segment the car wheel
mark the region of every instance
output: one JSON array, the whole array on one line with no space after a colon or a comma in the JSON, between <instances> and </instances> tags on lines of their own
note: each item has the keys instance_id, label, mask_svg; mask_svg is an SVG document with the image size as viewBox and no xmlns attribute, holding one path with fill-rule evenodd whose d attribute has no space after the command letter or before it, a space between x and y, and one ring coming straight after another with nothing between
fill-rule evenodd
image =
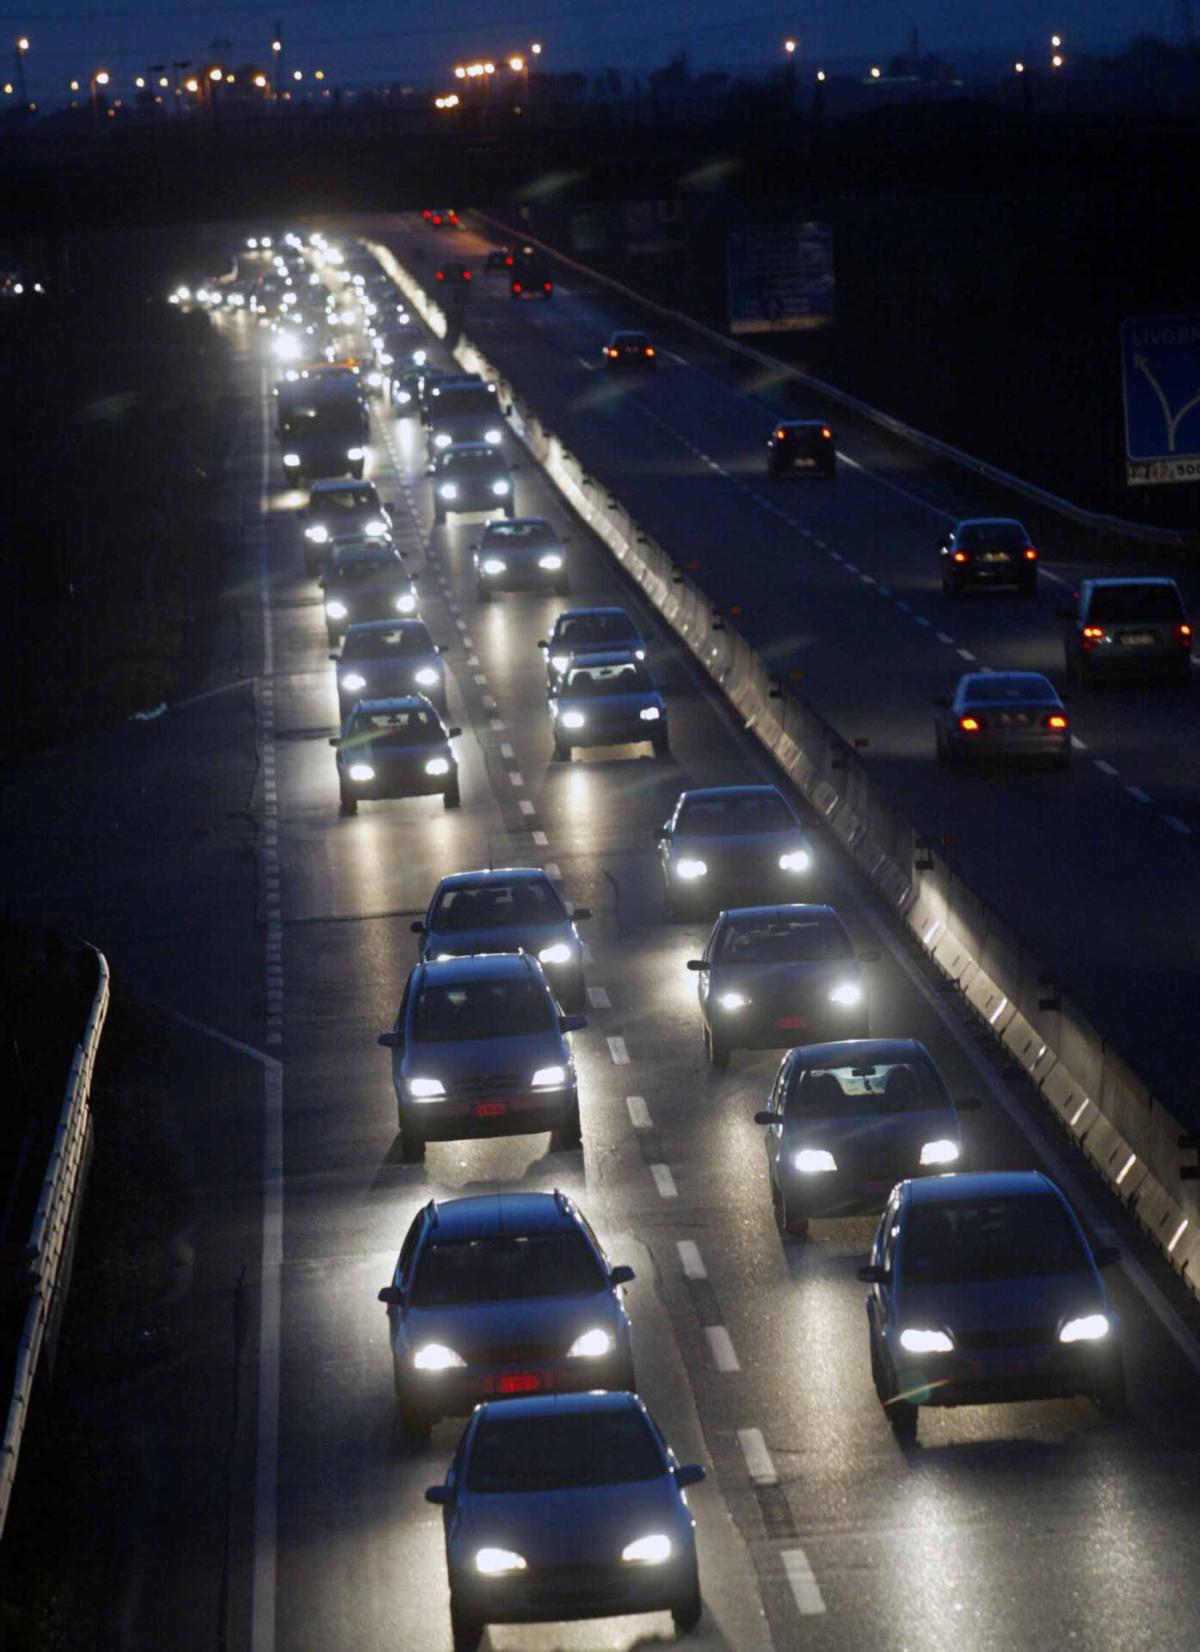
<instances>
[{"instance_id":1,"label":"car wheel","mask_svg":"<svg viewBox=\"0 0 1200 1652\"><path fill-rule=\"evenodd\" d=\"M357 798L342 790L340 797L340 813L345 816L353 816L357 814L358 804Z\"/></svg>"},{"instance_id":2,"label":"car wheel","mask_svg":"<svg viewBox=\"0 0 1200 1652\"><path fill-rule=\"evenodd\" d=\"M445 510L435 509L434 520L436 525L444 525L446 520L446 515Z\"/></svg>"},{"instance_id":3,"label":"car wheel","mask_svg":"<svg viewBox=\"0 0 1200 1652\"><path fill-rule=\"evenodd\" d=\"M730 1048L726 1041L716 1034L706 1025L704 1033L705 1048L709 1063L715 1070L723 1071L728 1069L730 1062Z\"/></svg>"},{"instance_id":4,"label":"car wheel","mask_svg":"<svg viewBox=\"0 0 1200 1652\"><path fill-rule=\"evenodd\" d=\"M879 1352L877 1334L872 1321L869 1333L869 1350L871 1377L877 1397L882 1405L887 1405L887 1392L883 1368Z\"/></svg>"},{"instance_id":5,"label":"car wheel","mask_svg":"<svg viewBox=\"0 0 1200 1652\"><path fill-rule=\"evenodd\" d=\"M552 760L559 762L570 762L571 758L572 748L556 740L553 747Z\"/></svg>"},{"instance_id":6,"label":"car wheel","mask_svg":"<svg viewBox=\"0 0 1200 1652\"><path fill-rule=\"evenodd\" d=\"M671 756L669 735L665 734L653 736L652 743L652 748L656 758L665 758Z\"/></svg>"},{"instance_id":7,"label":"car wheel","mask_svg":"<svg viewBox=\"0 0 1200 1652\"><path fill-rule=\"evenodd\" d=\"M453 781L443 794L444 807L447 811L461 807L461 795L459 779L456 775Z\"/></svg>"},{"instance_id":8,"label":"car wheel","mask_svg":"<svg viewBox=\"0 0 1200 1652\"><path fill-rule=\"evenodd\" d=\"M484 1626L481 1621L465 1614L456 1605L452 1596L450 1612L452 1637L454 1652L476 1652L481 1642Z\"/></svg>"},{"instance_id":9,"label":"car wheel","mask_svg":"<svg viewBox=\"0 0 1200 1652\"><path fill-rule=\"evenodd\" d=\"M564 1122L551 1133L551 1150L567 1150L578 1149L582 1143L581 1120L578 1099Z\"/></svg>"},{"instance_id":10,"label":"car wheel","mask_svg":"<svg viewBox=\"0 0 1200 1652\"><path fill-rule=\"evenodd\" d=\"M400 1128L402 1162L408 1164L424 1162L426 1155L426 1140L419 1130L401 1121Z\"/></svg>"},{"instance_id":11,"label":"car wheel","mask_svg":"<svg viewBox=\"0 0 1200 1652\"><path fill-rule=\"evenodd\" d=\"M677 1635L686 1635L696 1628L701 1619L703 1608L698 1578L694 1578L687 1594L676 1604L671 1607L671 1614Z\"/></svg>"},{"instance_id":12,"label":"car wheel","mask_svg":"<svg viewBox=\"0 0 1200 1652\"><path fill-rule=\"evenodd\" d=\"M898 1443L905 1445L915 1443L918 1431L919 1406L897 1396L894 1371L887 1380L887 1395L884 1405L890 1427Z\"/></svg>"},{"instance_id":13,"label":"car wheel","mask_svg":"<svg viewBox=\"0 0 1200 1652\"><path fill-rule=\"evenodd\" d=\"M1094 1402L1103 1417L1113 1419L1127 1415L1128 1409L1126 1379L1123 1359L1118 1355L1106 1382L1093 1394Z\"/></svg>"}]
</instances>

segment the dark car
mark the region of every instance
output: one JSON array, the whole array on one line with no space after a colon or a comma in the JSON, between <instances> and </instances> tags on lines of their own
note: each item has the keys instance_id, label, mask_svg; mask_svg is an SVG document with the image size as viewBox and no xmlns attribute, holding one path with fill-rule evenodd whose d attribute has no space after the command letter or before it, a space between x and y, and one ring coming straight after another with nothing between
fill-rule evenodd
<instances>
[{"instance_id":1,"label":"dark car","mask_svg":"<svg viewBox=\"0 0 1200 1652\"><path fill-rule=\"evenodd\" d=\"M484 274L489 275L499 274L506 275L513 265L513 254L506 248L488 250L484 260Z\"/></svg>"},{"instance_id":2,"label":"dark car","mask_svg":"<svg viewBox=\"0 0 1200 1652\"><path fill-rule=\"evenodd\" d=\"M551 1146L576 1149L582 1140L579 1101L569 1035L587 1025L582 1015L561 1015L541 965L527 954L499 953L419 962L408 976L394 1031L380 1035L379 1042L393 1051L393 1081L397 1099L402 1151L406 1163L423 1159L427 1142L551 1132Z\"/></svg>"},{"instance_id":3,"label":"dark car","mask_svg":"<svg viewBox=\"0 0 1200 1652\"><path fill-rule=\"evenodd\" d=\"M311 577L318 573L330 553L330 548L336 541L360 536L387 545L393 532L393 505L382 503L374 482L329 479L313 482L307 506L298 513L303 526L306 571Z\"/></svg>"},{"instance_id":4,"label":"dark car","mask_svg":"<svg viewBox=\"0 0 1200 1652\"><path fill-rule=\"evenodd\" d=\"M872 1378L887 1419L902 1442L915 1440L921 1405L958 1406L1087 1394L1105 1415L1121 1415L1127 1406L1124 1367L1116 1319L1098 1269L1118 1260L1116 1249L1093 1250L1069 1201L1047 1176L1034 1170L944 1176L901 1183L892 1193L877 1230L870 1261L857 1276L871 1287L867 1309Z\"/></svg>"},{"instance_id":5,"label":"dark car","mask_svg":"<svg viewBox=\"0 0 1200 1652\"><path fill-rule=\"evenodd\" d=\"M1043 760L1063 770L1071 765L1070 721L1058 692L1046 676L1033 672L974 672L961 676L952 695L934 697L937 760L948 765L962 766L968 763L1020 759Z\"/></svg>"},{"instance_id":6,"label":"dark car","mask_svg":"<svg viewBox=\"0 0 1200 1652\"><path fill-rule=\"evenodd\" d=\"M427 424L427 446L431 458L455 444L480 442L498 448L503 440L504 420L495 385L473 375L464 379L447 378L436 387L431 399Z\"/></svg>"},{"instance_id":7,"label":"dark car","mask_svg":"<svg viewBox=\"0 0 1200 1652\"><path fill-rule=\"evenodd\" d=\"M648 335L639 331L617 331L612 334L603 350L605 365L611 370L641 369L654 370L657 364L657 352Z\"/></svg>"},{"instance_id":8,"label":"dark car","mask_svg":"<svg viewBox=\"0 0 1200 1652\"><path fill-rule=\"evenodd\" d=\"M456 727L446 728L432 704L422 695L356 701L346 719L339 736L330 737L330 745L336 748L341 813L353 816L361 801L441 794L447 810L459 807L461 799L458 766L451 743L462 731Z\"/></svg>"},{"instance_id":9,"label":"dark car","mask_svg":"<svg viewBox=\"0 0 1200 1652\"><path fill-rule=\"evenodd\" d=\"M637 1395L609 1392L483 1402L472 1415L443 1484L428 1488L425 1498L443 1509L454 1652L476 1652L486 1624L559 1621L670 1610L678 1633L687 1633L700 1622L702 1607L693 1518L685 1489L705 1477L701 1465L680 1465Z\"/></svg>"},{"instance_id":10,"label":"dark car","mask_svg":"<svg viewBox=\"0 0 1200 1652\"><path fill-rule=\"evenodd\" d=\"M427 208L423 213L424 220L433 228L453 228L458 227L459 221L457 214L453 208Z\"/></svg>"},{"instance_id":11,"label":"dark car","mask_svg":"<svg viewBox=\"0 0 1200 1652\"><path fill-rule=\"evenodd\" d=\"M394 371L391 381L391 402L399 417L421 413L421 389L423 374L422 367L414 365L405 365Z\"/></svg>"},{"instance_id":12,"label":"dark car","mask_svg":"<svg viewBox=\"0 0 1200 1652\"><path fill-rule=\"evenodd\" d=\"M1074 608L1059 609L1059 616L1066 620L1065 657L1068 679L1083 689L1103 680L1141 676L1159 676L1181 687L1190 681L1192 628L1179 588L1172 578L1159 576L1087 579L1079 587Z\"/></svg>"},{"instance_id":13,"label":"dark car","mask_svg":"<svg viewBox=\"0 0 1200 1652\"><path fill-rule=\"evenodd\" d=\"M510 272L510 295L514 301L527 297L538 297L548 301L553 296L554 288L553 273L549 263L543 258L516 259Z\"/></svg>"},{"instance_id":14,"label":"dark car","mask_svg":"<svg viewBox=\"0 0 1200 1652\"><path fill-rule=\"evenodd\" d=\"M566 545L568 540L545 519L533 517L513 518L505 521L489 523L472 551L477 599L484 600L497 590L514 589L548 590L564 596L569 591Z\"/></svg>"},{"instance_id":15,"label":"dark car","mask_svg":"<svg viewBox=\"0 0 1200 1652\"><path fill-rule=\"evenodd\" d=\"M688 790L680 794L670 820L656 833L668 906L674 915L691 916L743 899L757 903L774 897L789 901L810 888L815 858L798 816L777 788L765 784Z\"/></svg>"},{"instance_id":16,"label":"dark car","mask_svg":"<svg viewBox=\"0 0 1200 1652\"><path fill-rule=\"evenodd\" d=\"M778 1070L766 1109L755 1114L756 1122L766 1127L766 1157L772 1205L781 1234L804 1235L813 1217L849 1216L881 1210L896 1183L905 1178L944 1174L961 1166L964 1152L957 1110L975 1110L979 1104L971 1098L954 1103L927 1049L915 1039L864 1039L807 1044L789 1050Z\"/></svg>"},{"instance_id":17,"label":"dark car","mask_svg":"<svg viewBox=\"0 0 1200 1652\"><path fill-rule=\"evenodd\" d=\"M420 1437L441 1417L468 1415L479 1401L539 1393L599 1389L632 1390L636 1387L629 1320L622 1301L622 1287L635 1276L629 1267L612 1268L589 1224L568 1196L556 1191L489 1194L427 1203L416 1215L405 1238L390 1285L378 1292L387 1307L395 1392L406 1432Z\"/></svg>"},{"instance_id":18,"label":"dark car","mask_svg":"<svg viewBox=\"0 0 1200 1652\"><path fill-rule=\"evenodd\" d=\"M337 476L347 474L361 479L368 450L370 419L356 378L326 381L312 374L287 388L298 393L279 400L283 467L290 486L307 477Z\"/></svg>"},{"instance_id":19,"label":"dark car","mask_svg":"<svg viewBox=\"0 0 1200 1652\"><path fill-rule=\"evenodd\" d=\"M510 517L514 514L513 485L510 468L501 453L494 447L485 443L465 443L452 446L440 454L435 462L433 481L435 523L443 524L451 514L470 514L500 510Z\"/></svg>"},{"instance_id":20,"label":"dark car","mask_svg":"<svg viewBox=\"0 0 1200 1652\"><path fill-rule=\"evenodd\" d=\"M1036 593L1038 553L1026 528L1016 519L977 518L960 521L942 540L939 547L942 589L945 595L958 596L971 587L1010 586L1027 595Z\"/></svg>"},{"instance_id":21,"label":"dark car","mask_svg":"<svg viewBox=\"0 0 1200 1652\"><path fill-rule=\"evenodd\" d=\"M860 962L877 960L877 952L856 953L839 915L829 906L794 904L730 909L719 914L701 958L688 961L688 968L699 973L698 992L707 1055L714 1068L725 1069L734 1049L771 1049L792 1046L799 1040L865 1038L869 1031L868 1001Z\"/></svg>"},{"instance_id":22,"label":"dark car","mask_svg":"<svg viewBox=\"0 0 1200 1652\"><path fill-rule=\"evenodd\" d=\"M419 957L438 959L468 954L522 950L536 956L560 1003L569 1011L580 1011L585 1003L583 949L574 923L591 917L590 908L567 908L548 875L539 868L509 868L460 872L444 877L437 887L424 920L415 920L410 927L420 936Z\"/></svg>"},{"instance_id":23,"label":"dark car","mask_svg":"<svg viewBox=\"0 0 1200 1652\"><path fill-rule=\"evenodd\" d=\"M348 628L340 654L330 655L335 664L340 717L343 721L355 701L418 693L426 696L443 716L447 709L446 676L440 648L432 640L424 621L418 618L395 618L355 624Z\"/></svg>"},{"instance_id":24,"label":"dark car","mask_svg":"<svg viewBox=\"0 0 1200 1652\"><path fill-rule=\"evenodd\" d=\"M467 285L473 278L473 272L468 261L460 259L447 259L442 261L435 273L435 281L445 287L455 287Z\"/></svg>"},{"instance_id":25,"label":"dark car","mask_svg":"<svg viewBox=\"0 0 1200 1652\"><path fill-rule=\"evenodd\" d=\"M837 471L836 443L832 429L821 421L807 420L784 420L775 425L767 441L767 473L770 478L778 478L795 469L833 480Z\"/></svg>"},{"instance_id":26,"label":"dark car","mask_svg":"<svg viewBox=\"0 0 1200 1652\"><path fill-rule=\"evenodd\" d=\"M646 645L634 621L625 609L617 607L597 607L564 611L557 616L549 638L539 640L538 647L545 651L548 694L555 692L574 655L584 652L602 652L615 649L631 651L639 661L646 658Z\"/></svg>"},{"instance_id":27,"label":"dark car","mask_svg":"<svg viewBox=\"0 0 1200 1652\"><path fill-rule=\"evenodd\" d=\"M666 701L643 662L627 649L573 657L549 701L554 741L553 758L569 762L573 748L649 743L656 757L667 757L670 751Z\"/></svg>"},{"instance_id":28,"label":"dark car","mask_svg":"<svg viewBox=\"0 0 1200 1652\"><path fill-rule=\"evenodd\" d=\"M398 551L360 540L337 542L321 579L328 638L334 644L352 625L367 621L416 615L418 605L416 586Z\"/></svg>"}]
</instances>

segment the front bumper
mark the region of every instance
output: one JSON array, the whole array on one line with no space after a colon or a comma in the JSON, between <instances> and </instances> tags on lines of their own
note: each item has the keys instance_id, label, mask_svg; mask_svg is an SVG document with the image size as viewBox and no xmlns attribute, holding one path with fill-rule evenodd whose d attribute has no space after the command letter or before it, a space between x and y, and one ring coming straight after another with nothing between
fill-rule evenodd
<instances>
[{"instance_id":1,"label":"front bumper","mask_svg":"<svg viewBox=\"0 0 1200 1652\"><path fill-rule=\"evenodd\" d=\"M354 781L344 771L339 774L339 783L346 796L366 801L409 797L441 795L452 787L457 777L457 768L453 764L447 774L434 776L411 770L377 770L375 779L368 781Z\"/></svg>"},{"instance_id":2,"label":"front bumper","mask_svg":"<svg viewBox=\"0 0 1200 1652\"><path fill-rule=\"evenodd\" d=\"M483 1622L510 1623L571 1620L669 1610L685 1601L696 1586L696 1564L693 1552L654 1566L632 1565L620 1561L546 1566L530 1565L527 1570L491 1579L455 1569L452 1573L452 1592L458 1610Z\"/></svg>"},{"instance_id":3,"label":"front bumper","mask_svg":"<svg viewBox=\"0 0 1200 1652\"><path fill-rule=\"evenodd\" d=\"M550 1393L569 1394L601 1389L616 1390L627 1388L632 1378L632 1360L628 1349L618 1349L603 1359L532 1356L517 1363L495 1364L468 1364L467 1368L436 1372L406 1371L398 1386L401 1409L430 1418L431 1422L447 1416L468 1416L482 1400Z\"/></svg>"},{"instance_id":4,"label":"front bumper","mask_svg":"<svg viewBox=\"0 0 1200 1652\"><path fill-rule=\"evenodd\" d=\"M488 1138L558 1130L571 1119L578 1104L577 1089L572 1085L554 1091L528 1092L489 1098L458 1099L453 1096L429 1102L414 1102L397 1090L400 1119L404 1127L431 1142Z\"/></svg>"},{"instance_id":5,"label":"front bumper","mask_svg":"<svg viewBox=\"0 0 1200 1652\"><path fill-rule=\"evenodd\" d=\"M731 1048L749 1050L789 1048L803 1044L866 1038L870 1037L868 1013L864 1005L832 1014L820 1009L757 1013L753 1003L739 1011L723 1011L718 1007L707 1013L710 1030Z\"/></svg>"},{"instance_id":6,"label":"front bumper","mask_svg":"<svg viewBox=\"0 0 1200 1652\"><path fill-rule=\"evenodd\" d=\"M668 722L663 715L657 720L649 723L637 717L602 723L587 722L582 728L572 729L564 728L560 722L555 721L554 734L557 743L575 748L597 747L660 742L668 737Z\"/></svg>"},{"instance_id":7,"label":"front bumper","mask_svg":"<svg viewBox=\"0 0 1200 1652\"><path fill-rule=\"evenodd\" d=\"M919 1405L946 1406L1000 1403L1095 1394L1111 1383L1121 1363L1119 1340L1110 1335L1101 1344L1083 1345L1046 1344L1011 1348L961 1351L918 1359L901 1351L895 1364L897 1393Z\"/></svg>"},{"instance_id":8,"label":"front bumper","mask_svg":"<svg viewBox=\"0 0 1200 1652\"><path fill-rule=\"evenodd\" d=\"M481 586L493 589L536 589L553 588L568 577L565 559L562 566L556 569L544 569L535 562L526 563L520 562L508 564L503 572L493 574L487 572L479 565L476 569L476 579Z\"/></svg>"}]
</instances>

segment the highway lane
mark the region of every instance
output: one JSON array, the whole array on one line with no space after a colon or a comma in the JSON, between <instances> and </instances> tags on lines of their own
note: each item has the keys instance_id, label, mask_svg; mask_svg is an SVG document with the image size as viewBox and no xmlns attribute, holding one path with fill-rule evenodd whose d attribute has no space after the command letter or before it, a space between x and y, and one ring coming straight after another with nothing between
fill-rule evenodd
<instances>
[{"instance_id":1,"label":"highway lane","mask_svg":"<svg viewBox=\"0 0 1200 1652\"><path fill-rule=\"evenodd\" d=\"M432 530L418 427L398 420L375 446L384 497L397 465L408 474L429 556L413 551L434 636L452 640L452 713L466 734L462 813L446 816L436 799L364 807L353 821L339 818L327 734L334 716L332 675L314 588L303 579L288 495L271 492L269 557L275 648L285 976L283 1031L286 1203L280 1476L279 1645L359 1644L439 1648L449 1642L438 1524L419 1493L441 1471L458 1430L442 1424L428 1451L409 1456L393 1438L384 1317L373 1298L417 1204L462 1189L561 1185L579 1196L615 1257L639 1268L631 1304L644 1392L673 1437L707 1453L717 1475L698 1500L708 1615L697 1645L753 1646L761 1598L775 1646L862 1647L1025 1647L1053 1636L1086 1647L1188 1645L1199 1590L1187 1561L1195 1516L1194 1372L1133 1288L1115 1286L1129 1337L1134 1421L1103 1425L1084 1401L953 1413L922 1419L922 1443L907 1459L895 1445L870 1388L858 1264L872 1223L817 1224L811 1245L782 1247L771 1222L759 1132L749 1119L774 1070L771 1056L738 1057L730 1074L710 1075L702 1058L693 985L682 964L701 944L704 928L665 922L651 837L681 785L756 778L761 760L644 611L655 663L670 691L674 762L602 752L552 766L537 647L560 603L521 595L476 604L468 566L473 523ZM543 1139L432 1146L424 1168L398 1164L388 1065L372 1034L390 1021L414 947L406 925L440 874L489 854L556 866L569 897L598 911L587 929L596 1002L579 1045L585 1140L582 1155L548 1155ZM876 1030L924 1037L959 1094L987 1092L988 1108L969 1119L978 1163L1035 1163L1029 1143L994 1096L996 1074L902 944L893 939L871 978ZM630 1646L667 1633L660 1622L494 1631L498 1648ZM818 893L831 895L864 945L886 924L822 842ZM611 565L577 527L573 601L622 601L642 611ZM527 463L518 476L517 505L562 520L556 500ZM1011 1093L1008 1106L1037 1127L1037 1100Z\"/></svg>"},{"instance_id":2,"label":"highway lane","mask_svg":"<svg viewBox=\"0 0 1200 1652\"><path fill-rule=\"evenodd\" d=\"M740 605L739 626L783 672L800 672L799 687L846 737L867 739L867 759L930 836L941 839L967 882L1001 911L1116 1045L1172 1105L1186 1114L1195 1101L1180 1078L1198 1054L1188 989L1196 978L1195 945L1177 915L1200 895L1200 797L1197 793L1196 692L1130 688L1074 695L1070 709L1079 746L1073 775L945 775L933 764L931 697L973 667L1043 669L1062 682L1061 628L1055 613L1076 578L1106 565L1058 560L1052 525L1044 535L1043 591L1035 602L999 595L957 601L941 596L935 550L939 530L959 514L1012 512L1020 506L984 486L918 460L901 467L894 446L856 431L844 437L845 462L835 487L802 480L767 484L761 443L780 402L771 392L748 396L732 371L702 349L666 354L658 376L615 379L599 370L599 344L621 319L606 294L578 293L570 278L551 303L512 303L499 283L482 282L469 311L468 330L565 440L695 574L721 607ZM393 219L384 237L426 270L449 243ZM1200 588L1191 570L1176 570L1198 607ZM464 232L454 248L479 251L485 242Z\"/></svg>"}]
</instances>

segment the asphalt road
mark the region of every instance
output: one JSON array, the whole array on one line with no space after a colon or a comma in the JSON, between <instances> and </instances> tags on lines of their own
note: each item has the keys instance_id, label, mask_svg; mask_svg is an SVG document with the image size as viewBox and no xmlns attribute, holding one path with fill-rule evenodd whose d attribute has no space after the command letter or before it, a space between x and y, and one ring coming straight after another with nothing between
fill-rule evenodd
<instances>
[{"instance_id":1,"label":"asphalt road","mask_svg":"<svg viewBox=\"0 0 1200 1652\"><path fill-rule=\"evenodd\" d=\"M278 1652L439 1652L450 1644L440 1518L421 1493L444 1474L458 1426L439 1424L427 1450L406 1448L395 1430L384 1310L375 1302L414 1210L427 1199L468 1191L561 1186L580 1200L612 1258L638 1270L630 1296L640 1390L681 1456L711 1467L696 1497L705 1610L695 1647L817 1652L1009 1652L1067 1643L1081 1652L1191 1652L1200 1615L1200 1575L1194 1565L1200 1460L1194 1425L1200 1366L1195 1307L1081 1161L1052 1136L1042 1103L1014 1078L815 827L814 897L833 901L859 944L883 949L869 976L873 1031L924 1039L956 1094L985 1100L964 1122L979 1166L1046 1166L1078 1194L1097 1237L1115 1233L1128 1259L1108 1276L1122 1320L1133 1414L1105 1423L1084 1400L923 1414L918 1446L898 1447L871 1389L859 1264L870 1242L872 1220L816 1223L808 1243L781 1243L770 1215L761 1133L751 1120L777 1064L771 1055L738 1055L724 1075L705 1066L690 958L705 929L666 920L652 839L680 788L770 777L766 761L581 527L569 523L528 459L517 475L517 505L573 532L572 603L621 602L640 616L670 701L673 759L610 749L553 765L539 650L561 600L509 594L478 605L470 572L471 521L434 529L417 421L378 418L369 472L394 501L433 637L449 645L451 721L461 724L462 810L446 814L437 798L366 805L340 818L330 735L337 707L318 590L304 575L299 533L266 421L267 367L248 317L222 322L239 329L246 426L227 508L247 533L230 603L266 598L262 655L249 662L256 693L235 689L223 743L219 712L192 707L112 738L113 765L75 763L71 749L25 771L6 797L7 840L25 845L19 871L31 908L90 912L89 933L142 990L228 1038L264 1078L259 1108L214 1107L208 1141L225 1140L226 1175L209 1200L200 1240L220 1251L256 1204L263 1233L251 1266L255 1360L247 1362L246 1435L237 1485L231 1646ZM416 946L408 926L443 872L491 863L544 864L575 903L589 905L589 1030L577 1036L584 1149L551 1155L545 1137L431 1146L424 1166L400 1164L388 1057L373 1036L391 1023ZM208 1564L210 1544L172 1466L146 1493L144 1573ZM492 1631L491 1646L511 1652L649 1647L673 1638L667 1616ZM73 850L60 879L54 844L36 847L37 812L71 843L97 800L139 797L155 772L163 776L161 838L147 808L139 863L119 825ZM184 847L187 820L209 824L246 809L255 839L219 876L200 876ZM208 1645L186 1624L141 1620L134 1600L124 1645ZM538 332L567 325L574 300L505 321L532 360ZM720 492L698 506L678 487L681 522L723 522ZM641 461L648 476L660 459L647 420Z\"/></svg>"},{"instance_id":2,"label":"asphalt road","mask_svg":"<svg viewBox=\"0 0 1200 1652\"><path fill-rule=\"evenodd\" d=\"M1029 515L1024 501L881 437L845 429L838 438L842 469L834 485L803 477L770 483L765 476L764 437L779 413L824 417L825 409L782 400L764 372L738 372L701 342L663 347L656 374L607 373L600 348L616 325L645 325L600 289L567 272L551 302L512 301L501 278L481 277L472 289L465 329L584 463L695 576L720 607L741 606L737 625L781 675L799 672L798 689L849 741L865 740L864 759L970 886L1004 917L1101 1031L1178 1115L1200 1125L1200 1106L1186 1077L1200 1057L1193 1001L1199 975L1192 924L1180 919L1200 902L1200 688L1116 687L1070 695L1076 759L1072 773L945 773L934 762L932 699L968 669L1034 669L1065 686L1059 608L1079 577L1126 570L1099 560L1112 552L1051 517L1033 517L1042 555L1040 593L1035 601L1000 592L955 599L942 596L937 543L945 526L965 515ZM373 230L427 279L446 252L472 255L490 243L472 231L432 233L417 219L377 221ZM1200 611L1200 582L1191 566L1173 567L1193 610Z\"/></svg>"}]
</instances>

